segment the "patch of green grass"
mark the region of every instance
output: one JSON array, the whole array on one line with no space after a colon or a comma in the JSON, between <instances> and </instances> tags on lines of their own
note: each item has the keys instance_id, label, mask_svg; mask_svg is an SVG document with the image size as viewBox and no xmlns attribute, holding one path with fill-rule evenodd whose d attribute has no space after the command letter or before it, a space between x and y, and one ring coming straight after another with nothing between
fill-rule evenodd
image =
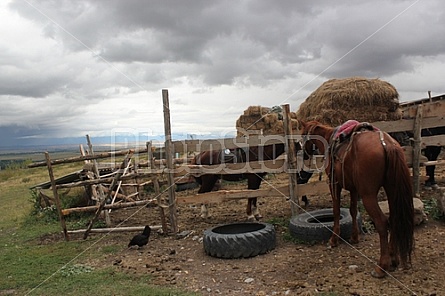
<instances>
[{"instance_id":1,"label":"patch of green grass","mask_svg":"<svg viewBox=\"0 0 445 296\"><path fill-rule=\"evenodd\" d=\"M84 265L75 265L70 267L65 268L38 286L34 287L30 290L30 295L56 295L128 295L156 295L160 296L177 295L195 295L190 293L182 293L176 290L154 287L151 285L152 281L151 277L147 275L131 275L115 271L113 268L96 270Z\"/></svg>"},{"instance_id":2,"label":"patch of green grass","mask_svg":"<svg viewBox=\"0 0 445 296\"><path fill-rule=\"evenodd\" d=\"M283 240L286 241L296 244L313 245L313 243L301 240L291 235L289 231L289 218L285 217L277 217L270 219L266 222L272 224L276 227L282 228L285 230L282 234Z\"/></svg>"},{"instance_id":3,"label":"patch of green grass","mask_svg":"<svg viewBox=\"0 0 445 296\"><path fill-rule=\"evenodd\" d=\"M289 218L285 217L273 217L267 221L267 223L275 225L275 226L288 227L289 223Z\"/></svg>"},{"instance_id":4,"label":"patch of green grass","mask_svg":"<svg viewBox=\"0 0 445 296\"><path fill-rule=\"evenodd\" d=\"M156 287L152 279L146 275L127 274L113 268L93 268L85 263L92 259L101 259L105 255L114 254L120 252L120 247L111 245L98 248L90 248L97 240L92 238L80 241L64 241L61 234L61 229L57 213L53 207L37 212L29 186L47 181L48 175L46 168L36 168L34 169L11 169L6 182L2 182L5 178L1 177L4 171L0 171L0 191L2 204L2 215L0 215L0 265L2 269L0 279L0 295L7 293L17 295L146 295L194 295L192 294L170 289ZM71 230L73 226L84 227L89 218L85 217L67 217L67 224ZM68 172L73 171L73 166L69 165L60 169L57 174L62 175L61 171Z\"/></svg>"},{"instance_id":5,"label":"patch of green grass","mask_svg":"<svg viewBox=\"0 0 445 296\"><path fill-rule=\"evenodd\" d=\"M430 198L432 199L423 200L424 206L424 210L427 215L431 218L435 220L445 220L445 217L441 211L437 201L435 198Z\"/></svg>"}]
</instances>

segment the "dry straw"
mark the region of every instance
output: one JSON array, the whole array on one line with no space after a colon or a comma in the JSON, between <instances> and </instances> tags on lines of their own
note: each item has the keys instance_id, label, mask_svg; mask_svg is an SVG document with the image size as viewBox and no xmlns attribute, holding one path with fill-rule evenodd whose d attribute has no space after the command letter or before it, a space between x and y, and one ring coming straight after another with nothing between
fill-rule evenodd
<instances>
[{"instance_id":1,"label":"dry straw","mask_svg":"<svg viewBox=\"0 0 445 296\"><path fill-rule=\"evenodd\" d=\"M361 77L353 77L341 79L332 79L325 82L317 89L300 105L299 109L296 113L298 119L306 120L316 120L332 126L337 126L350 119L354 119L361 122L388 121L398 120L402 118L402 113L399 107L399 95L394 86L387 82L379 79L369 79Z\"/></svg>"},{"instance_id":2,"label":"dry straw","mask_svg":"<svg viewBox=\"0 0 445 296\"><path fill-rule=\"evenodd\" d=\"M257 106L249 106L239 118L236 122L237 136L245 136L249 134L278 135L284 134L283 115L281 108L276 106L271 108L267 107ZM296 119L296 113L291 111L291 118Z\"/></svg>"}]
</instances>

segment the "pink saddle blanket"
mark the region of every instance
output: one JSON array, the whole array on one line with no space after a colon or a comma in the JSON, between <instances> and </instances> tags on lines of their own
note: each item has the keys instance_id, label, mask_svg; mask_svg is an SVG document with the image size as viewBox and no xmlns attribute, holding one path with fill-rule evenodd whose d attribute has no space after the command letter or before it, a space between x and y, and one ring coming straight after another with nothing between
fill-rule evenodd
<instances>
[{"instance_id":1,"label":"pink saddle blanket","mask_svg":"<svg viewBox=\"0 0 445 296\"><path fill-rule=\"evenodd\" d=\"M339 127L336 132L334 136L334 139L338 139L341 135L343 138L349 136L355 128L357 125L361 124L361 123L355 120L348 120ZM372 126L373 130L378 130L378 128Z\"/></svg>"}]
</instances>

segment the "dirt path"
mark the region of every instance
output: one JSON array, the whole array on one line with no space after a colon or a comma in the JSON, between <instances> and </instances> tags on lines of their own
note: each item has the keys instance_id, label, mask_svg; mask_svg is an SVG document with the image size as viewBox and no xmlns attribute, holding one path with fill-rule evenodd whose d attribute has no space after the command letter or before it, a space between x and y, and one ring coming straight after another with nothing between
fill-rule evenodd
<instances>
[{"instance_id":1,"label":"dirt path","mask_svg":"<svg viewBox=\"0 0 445 296\"><path fill-rule=\"evenodd\" d=\"M442 269L445 264L445 223L431 219L415 228L415 238L416 250L413 259L413 267L409 270L397 270L384 279L375 279L369 275L379 255L378 237L375 233L363 235L359 244L352 246L344 242L339 247L330 249L323 243L311 245L294 243L288 240L287 225L291 214L288 202L283 198L272 198L260 200L260 208L264 217L263 221L273 223L276 229L277 247L269 253L252 258L231 260L215 258L205 255L202 244L202 235L204 230L213 226L226 223L245 221L245 201L228 202L210 208L213 217L206 220L199 218L199 206L182 206L178 208L178 224L181 231L187 230L192 232L186 237L178 239L174 236L164 236L156 233L152 234L149 244L141 249L127 249L126 245L132 235L127 233L112 234L109 239L103 241L99 247L110 245L122 245L121 252L91 263L98 266L111 266L130 273L153 274L156 283L162 286L172 286L198 292L203 295L390 295L445 295L445 274ZM158 212L153 207L139 211L135 216L134 209L120 210L113 213L111 218L117 224L128 218L124 226L137 225L159 225ZM310 198L311 204L308 210L330 207L330 196ZM272 178L267 181L276 186L287 182L286 178ZM422 191L422 199L431 199L439 191ZM224 188L243 188L243 184L232 185L225 183ZM445 178L438 177L439 185L445 187ZM349 199L343 198L346 204ZM195 193L196 190L187 193Z\"/></svg>"}]
</instances>

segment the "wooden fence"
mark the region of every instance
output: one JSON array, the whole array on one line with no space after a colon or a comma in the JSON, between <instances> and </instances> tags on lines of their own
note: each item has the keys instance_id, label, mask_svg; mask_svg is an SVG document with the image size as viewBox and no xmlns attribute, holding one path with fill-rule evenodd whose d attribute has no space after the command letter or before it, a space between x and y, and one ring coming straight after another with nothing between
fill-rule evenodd
<instances>
[{"instance_id":1,"label":"wooden fence","mask_svg":"<svg viewBox=\"0 0 445 296\"><path fill-rule=\"evenodd\" d=\"M290 198L292 214L298 214L299 206L299 197L303 195L318 195L330 192L325 181L319 181L297 185L295 172L301 168L303 161L301 157L296 157L293 142L298 141L300 136L292 134L292 124L289 105L283 105L285 135L263 136L259 134L246 137L228 138L208 140L194 140L172 141L170 127L169 101L167 89L162 91L164 110L165 144L166 159L156 161L162 167L157 167L153 157L149 155L152 150L150 144L144 149L95 154L89 144L90 154L63 160L51 160L46 151L46 162L30 164L30 167L47 165L54 196L65 238L69 238L63 216L76 211L92 211L96 212L84 234L85 239L91 230L94 222L104 210L134 206L145 205L149 203L158 204L163 229L167 231L166 220L164 210L168 208L171 232L176 233L177 229L176 204L194 203L205 204L257 197L285 196ZM119 169L113 177L106 180L111 183L108 191L99 193L98 203L94 206L81 208L67 209L61 209L57 189L72 186L81 186L104 183L100 178L80 182L73 184L57 185L52 170L52 166L63 163L81 161L93 161L94 169L96 159L106 158L119 155L126 156ZM371 123L386 132L397 132L410 131L414 134L412 147L405 147L408 164L413 168L414 185L416 193L419 193L420 173L420 167L426 165L441 164L443 161L429 162L421 157L421 148L426 145L445 145L445 135L426 137L421 137L420 129L445 126L445 101L441 98L427 101L414 102L402 104L405 119L389 122L384 121ZM275 188L252 190L237 190L212 192L177 198L175 194L175 179L182 176L206 174L230 174L235 171L239 173L253 173L260 172L289 174L289 185ZM187 157L190 153L208 150L243 148L253 146L268 145L282 143L286 145L286 155L275 160L207 166L203 165L189 165ZM149 201L145 200L116 204L106 204L106 200L110 198L114 187L125 179L144 178L149 178L156 188L156 198ZM144 170L137 170L131 173L125 172L128 167L128 162L132 155L138 153L148 153L148 168ZM159 174L167 174L168 205L161 205L160 194L158 178ZM319 168L323 166L323 159L319 157L314 165ZM176 153L184 155L184 159L173 159Z\"/></svg>"}]
</instances>

